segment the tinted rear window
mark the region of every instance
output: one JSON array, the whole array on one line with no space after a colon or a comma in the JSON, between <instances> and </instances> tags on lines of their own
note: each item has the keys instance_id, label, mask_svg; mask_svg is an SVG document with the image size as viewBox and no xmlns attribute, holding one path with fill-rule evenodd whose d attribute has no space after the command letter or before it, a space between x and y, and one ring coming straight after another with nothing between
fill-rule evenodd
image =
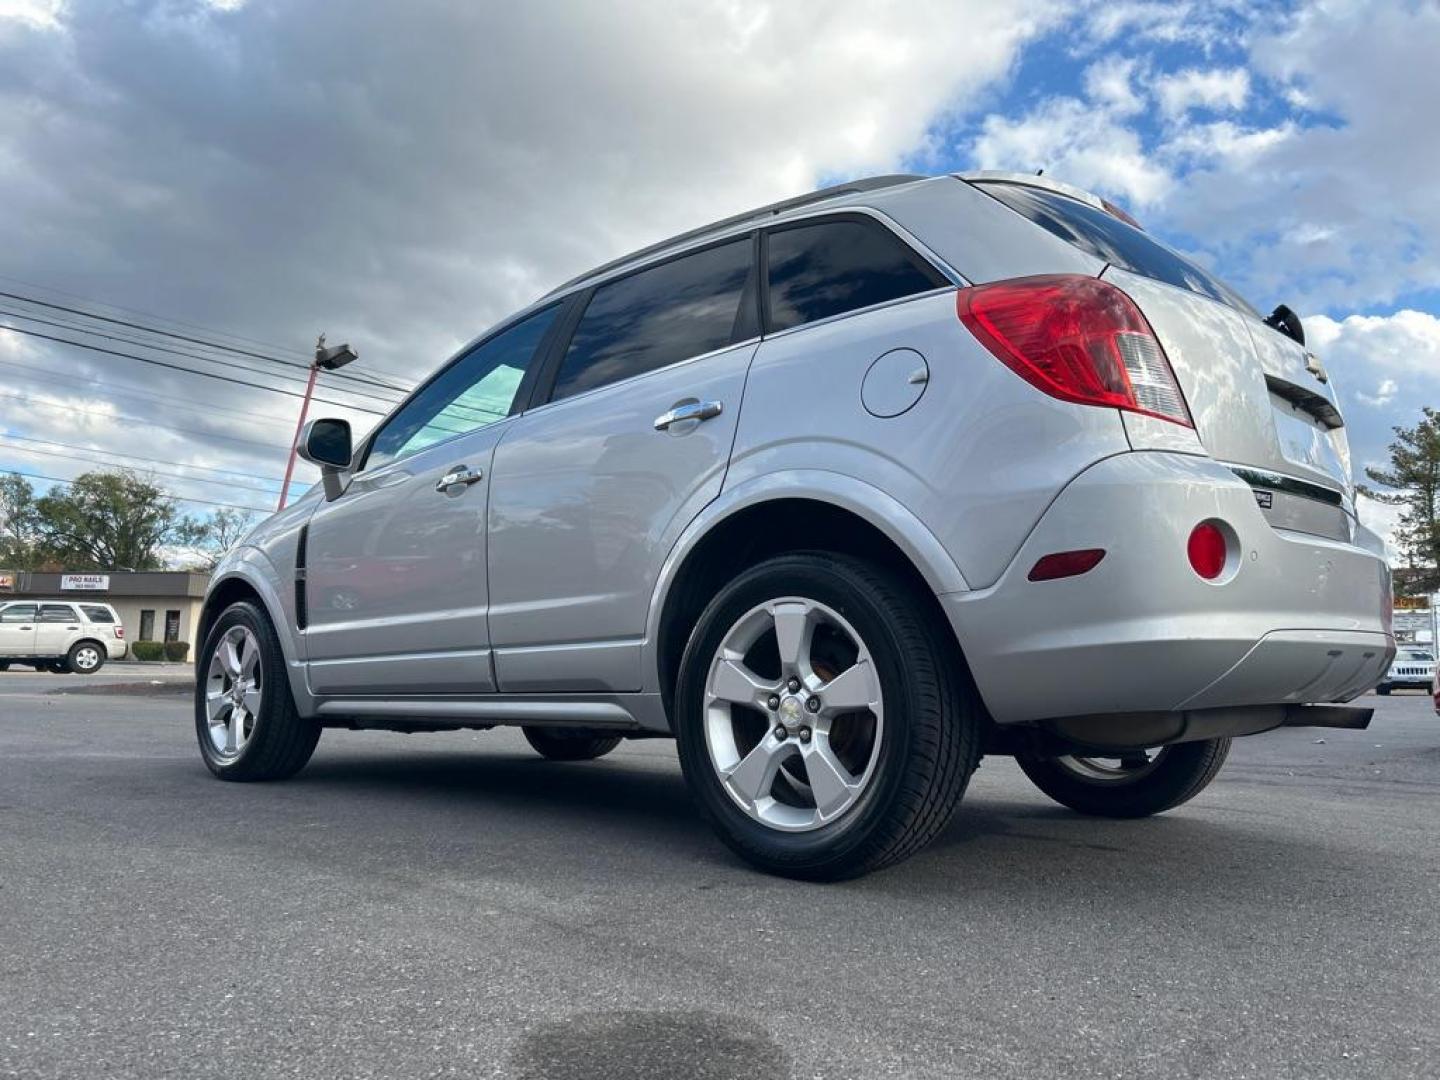
<instances>
[{"instance_id":1,"label":"tinted rear window","mask_svg":"<svg viewBox=\"0 0 1440 1080\"><path fill-rule=\"evenodd\" d=\"M1108 213L1066 196L1042 189L1004 182L976 182L975 186L1048 231L1087 253L1125 270L1206 296L1252 315L1256 314L1253 308L1231 288L1204 268Z\"/></svg>"},{"instance_id":2,"label":"tinted rear window","mask_svg":"<svg viewBox=\"0 0 1440 1080\"><path fill-rule=\"evenodd\" d=\"M111 624L115 622L115 616L108 608L92 605L81 605L81 610L90 622Z\"/></svg>"},{"instance_id":3,"label":"tinted rear window","mask_svg":"<svg viewBox=\"0 0 1440 1080\"><path fill-rule=\"evenodd\" d=\"M558 372L552 396L556 400L650 371L726 346L745 333L741 298L755 295L745 287L751 275L753 242L747 237L670 260L598 287L585 309Z\"/></svg>"},{"instance_id":4,"label":"tinted rear window","mask_svg":"<svg viewBox=\"0 0 1440 1080\"><path fill-rule=\"evenodd\" d=\"M784 329L933 289L946 283L892 233L875 221L858 219L831 219L812 224L774 230L768 235L769 329Z\"/></svg>"}]
</instances>

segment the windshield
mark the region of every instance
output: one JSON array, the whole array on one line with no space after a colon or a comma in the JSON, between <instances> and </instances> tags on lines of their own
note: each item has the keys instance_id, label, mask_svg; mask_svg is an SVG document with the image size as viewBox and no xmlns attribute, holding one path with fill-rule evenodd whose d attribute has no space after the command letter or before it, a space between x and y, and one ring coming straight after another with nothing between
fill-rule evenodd
<instances>
[{"instance_id":1,"label":"windshield","mask_svg":"<svg viewBox=\"0 0 1440 1080\"><path fill-rule=\"evenodd\" d=\"M1011 182L975 181L974 186L1064 240L1109 264L1216 300L1258 318L1258 313L1234 290L1198 264L1109 213L1059 193Z\"/></svg>"}]
</instances>

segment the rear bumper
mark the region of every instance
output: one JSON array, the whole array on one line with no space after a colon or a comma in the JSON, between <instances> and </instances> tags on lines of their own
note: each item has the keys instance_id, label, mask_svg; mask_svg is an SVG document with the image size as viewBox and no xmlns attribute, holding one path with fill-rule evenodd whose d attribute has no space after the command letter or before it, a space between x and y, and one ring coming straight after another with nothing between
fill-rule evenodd
<instances>
[{"instance_id":1,"label":"rear bumper","mask_svg":"<svg viewBox=\"0 0 1440 1080\"><path fill-rule=\"evenodd\" d=\"M127 655L128 647L127 642L113 639L106 642L107 655L109 660L117 660L122 659Z\"/></svg>"},{"instance_id":2,"label":"rear bumper","mask_svg":"<svg viewBox=\"0 0 1440 1080\"><path fill-rule=\"evenodd\" d=\"M1248 485L1210 458L1140 451L1105 459L1073 480L1042 517L1001 579L990 589L941 596L987 707L998 723L1021 723L1061 717L1348 701L1382 680L1396 651L1386 616L1390 577L1378 538L1361 529L1354 544L1274 528L1265 520ZM1214 518L1229 524L1240 543L1218 582L1202 580L1189 566L1185 543L1195 524ZM1028 570L1045 554L1084 548L1105 548L1106 557L1083 576L1040 582L1027 581Z\"/></svg>"}]
</instances>

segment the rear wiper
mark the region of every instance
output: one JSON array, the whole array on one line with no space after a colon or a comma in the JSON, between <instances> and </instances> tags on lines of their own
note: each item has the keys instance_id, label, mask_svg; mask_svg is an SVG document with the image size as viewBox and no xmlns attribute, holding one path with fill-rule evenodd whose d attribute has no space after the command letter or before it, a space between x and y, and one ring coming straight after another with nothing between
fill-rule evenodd
<instances>
[{"instance_id":1,"label":"rear wiper","mask_svg":"<svg viewBox=\"0 0 1440 1080\"><path fill-rule=\"evenodd\" d=\"M1271 314L1263 319L1264 323L1289 337L1301 345L1305 345L1305 336L1301 320L1296 313L1285 304L1279 304Z\"/></svg>"}]
</instances>

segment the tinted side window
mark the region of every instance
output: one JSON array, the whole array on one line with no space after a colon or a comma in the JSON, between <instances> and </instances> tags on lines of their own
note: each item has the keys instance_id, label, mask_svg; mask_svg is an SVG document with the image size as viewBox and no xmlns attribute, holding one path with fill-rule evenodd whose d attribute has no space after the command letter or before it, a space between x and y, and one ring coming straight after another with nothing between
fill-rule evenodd
<instances>
[{"instance_id":1,"label":"tinted side window","mask_svg":"<svg viewBox=\"0 0 1440 1080\"><path fill-rule=\"evenodd\" d=\"M45 604L40 606L39 621L51 623L72 622L79 621L73 608L68 605L50 604Z\"/></svg>"},{"instance_id":2,"label":"tinted side window","mask_svg":"<svg viewBox=\"0 0 1440 1080\"><path fill-rule=\"evenodd\" d=\"M768 236L769 308L769 329L779 330L929 290L944 284L904 243L877 222L847 218L773 231Z\"/></svg>"},{"instance_id":3,"label":"tinted side window","mask_svg":"<svg viewBox=\"0 0 1440 1080\"><path fill-rule=\"evenodd\" d=\"M35 621L36 611L36 604L15 604L0 610L0 622L11 623L28 623Z\"/></svg>"},{"instance_id":4,"label":"tinted side window","mask_svg":"<svg viewBox=\"0 0 1440 1080\"><path fill-rule=\"evenodd\" d=\"M454 363L407 402L375 436L364 466L373 468L410 455L436 443L486 426L508 416L522 379L559 310L554 305L486 340Z\"/></svg>"},{"instance_id":5,"label":"tinted side window","mask_svg":"<svg viewBox=\"0 0 1440 1080\"><path fill-rule=\"evenodd\" d=\"M113 624L116 620L114 614L109 608L93 605L81 605L81 610L91 623Z\"/></svg>"},{"instance_id":6,"label":"tinted side window","mask_svg":"<svg viewBox=\"0 0 1440 1080\"><path fill-rule=\"evenodd\" d=\"M657 265L597 288L580 320L557 375L552 398L559 399L655 369L722 347L735 340L743 323L741 302L752 265L753 240L746 237Z\"/></svg>"},{"instance_id":7,"label":"tinted side window","mask_svg":"<svg viewBox=\"0 0 1440 1080\"><path fill-rule=\"evenodd\" d=\"M1249 314L1255 314L1254 309L1229 286L1198 265L1109 213L1058 193L1011 183L979 183L975 186L1047 230L1085 252L1123 269L1215 299Z\"/></svg>"}]
</instances>

